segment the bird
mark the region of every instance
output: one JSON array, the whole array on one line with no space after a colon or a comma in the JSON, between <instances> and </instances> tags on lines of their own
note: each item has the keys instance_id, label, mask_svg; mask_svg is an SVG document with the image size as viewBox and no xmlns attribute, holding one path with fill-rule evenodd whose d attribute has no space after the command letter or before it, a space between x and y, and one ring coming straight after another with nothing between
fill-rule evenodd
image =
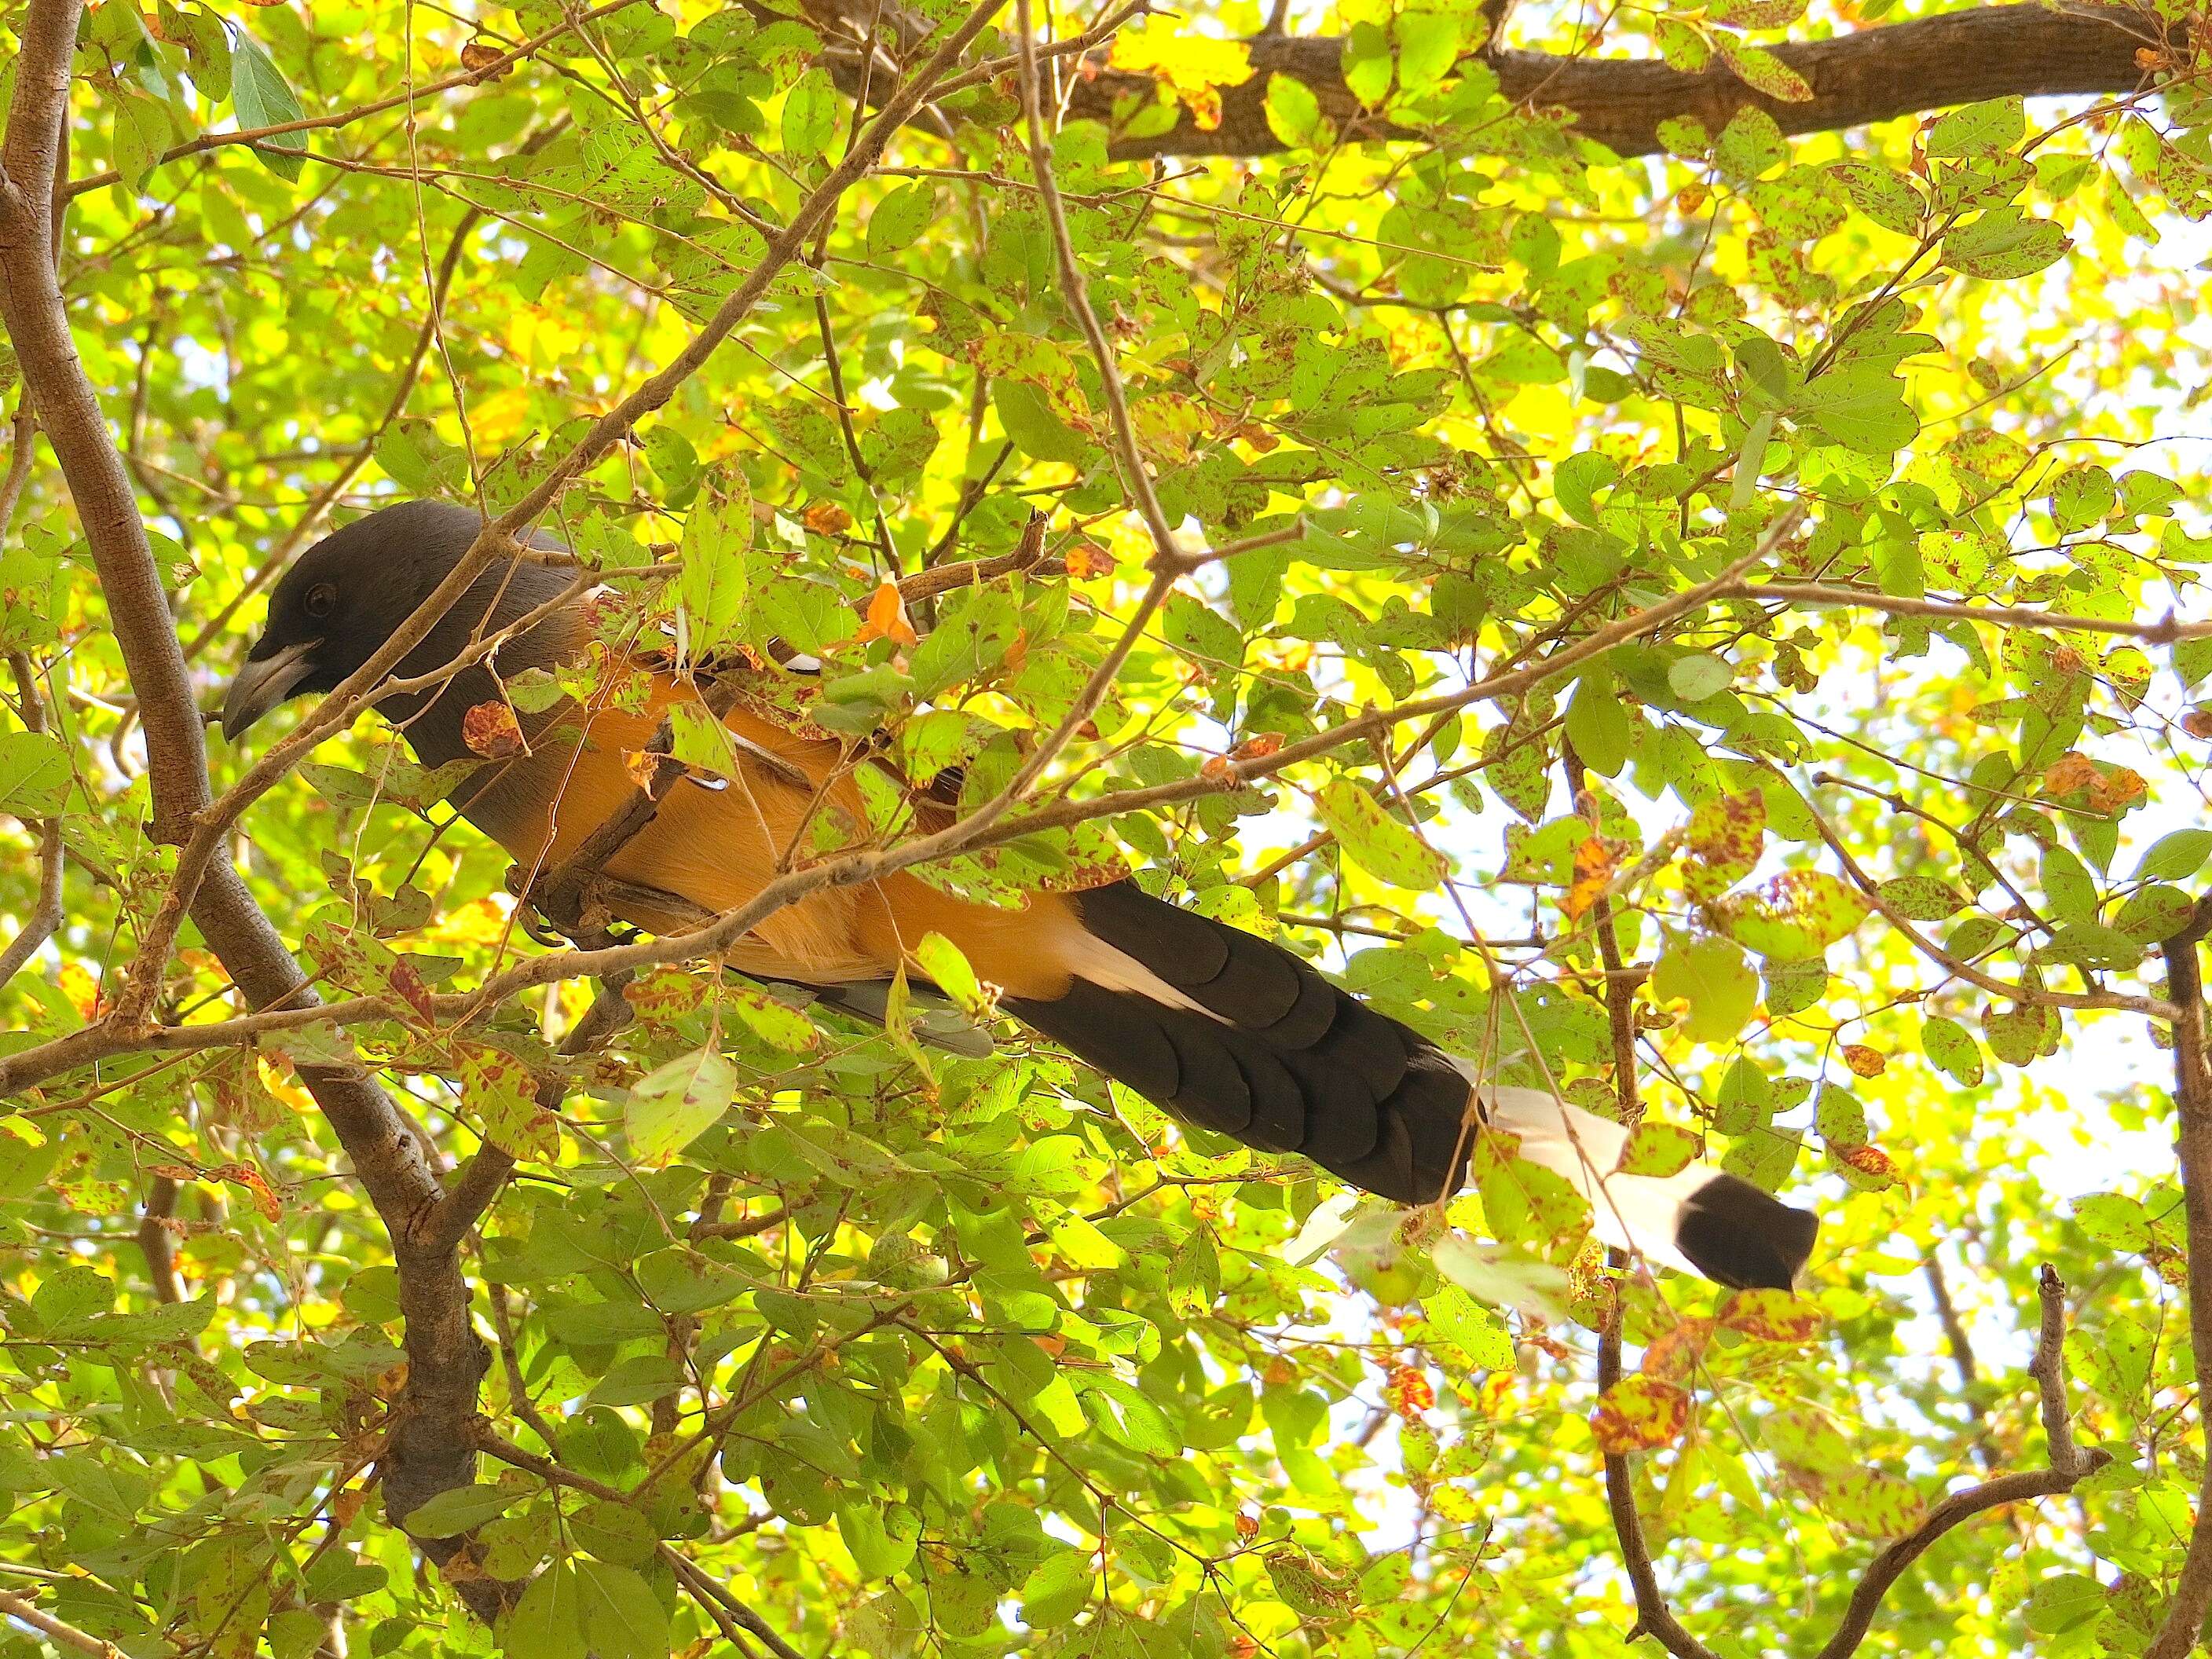
<instances>
[{"instance_id":1,"label":"bird","mask_svg":"<svg viewBox=\"0 0 2212 1659\"><path fill-rule=\"evenodd\" d=\"M1629 1129L1544 1090L1504 1085L1336 985L1292 950L1151 895L1131 877L1074 892L1034 891L1018 908L962 898L902 870L854 885L819 887L770 915L726 950L726 964L754 979L811 988L849 1012L879 1017L896 975L928 990L914 948L933 932L956 945L1008 1015L1182 1121L1268 1152L1296 1154L1360 1190L1406 1206L1440 1203L1465 1181L1475 1135L1516 1136L1518 1155L1565 1177L1589 1202L1595 1234L1610 1248L1735 1289L1792 1290L1811 1256L1820 1221L1747 1180L1698 1162L1663 1176L1620 1170ZM720 717L736 760L732 777L679 776L644 828L605 861L615 915L648 933L679 933L757 895L822 797L865 823L845 744L738 706ZM301 554L272 588L264 627L228 690L220 722L233 743L289 697L332 691L381 647L459 564L485 525L477 511L452 502L412 501L381 507L330 533ZM662 662L601 679L605 689L520 718L520 752L479 765L447 796L453 807L530 872L554 866L625 805L635 786L630 766L672 708L703 696L698 683ZM597 634L590 599L560 562L518 555L495 558L392 672L398 679L433 674L477 641L508 635L443 681L377 696L374 704L428 769L482 759L470 740L469 711L504 702L503 681L574 661ZM523 545L556 555L561 544L537 532Z\"/></svg>"}]
</instances>

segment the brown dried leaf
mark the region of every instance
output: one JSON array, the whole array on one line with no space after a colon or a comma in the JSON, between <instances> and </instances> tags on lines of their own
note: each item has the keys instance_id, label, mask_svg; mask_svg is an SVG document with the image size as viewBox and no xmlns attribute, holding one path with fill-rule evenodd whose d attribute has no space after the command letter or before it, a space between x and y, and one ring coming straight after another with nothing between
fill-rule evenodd
<instances>
[{"instance_id":1,"label":"brown dried leaf","mask_svg":"<svg viewBox=\"0 0 2212 1659\"><path fill-rule=\"evenodd\" d=\"M502 701L492 700L472 706L464 714L462 726L463 743L473 753L489 760L506 759L524 752L527 747L513 708Z\"/></svg>"},{"instance_id":2,"label":"brown dried leaf","mask_svg":"<svg viewBox=\"0 0 2212 1659\"><path fill-rule=\"evenodd\" d=\"M459 59L464 69L472 73L483 75L507 54L503 48L480 36L464 44L460 50ZM485 78L497 80L511 71L512 64L496 73L485 75ZM275 3L277 0L249 0L249 3Z\"/></svg>"}]
</instances>

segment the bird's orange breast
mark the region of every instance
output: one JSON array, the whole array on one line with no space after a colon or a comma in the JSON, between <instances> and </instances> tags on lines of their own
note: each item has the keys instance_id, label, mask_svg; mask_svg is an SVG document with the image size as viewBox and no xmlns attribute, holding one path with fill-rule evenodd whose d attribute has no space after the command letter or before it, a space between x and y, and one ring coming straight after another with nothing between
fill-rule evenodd
<instances>
[{"instance_id":1,"label":"bird's orange breast","mask_svg":"<svg viewBox=\"0 0 2212 1659\"><path fill-rule=\"evenodd\" d=\"M733 738L723 779L682 778L667 789L653 819L607 862L606 873L627 883L670 892L717 915L746 904L782 869L804 860L791 856L814 814L840 812L854 826L866 822L845 750L836 741L799 736L742 708L723 718ZM726 953L732 965L746 973L822 984L889 978L927 933L941 933L959 946L980 976L1017 997L1052 999L1066 991L1066 947L1080 926L1065 899L1039 893L1019 910L967 902L901 872L869 884L820 889L776 911ZM556 866L625 805L635 787L629 766L673 704L699 698L692 684L655 674L647 707L638 711L600 704L580 714L581 740L549 744L514 763L463 809L532 876ZM657 933L683 932L693 924L680 911L636 902L616 906L623 919ZM763 762L745 745L775 757Z\"/></svg>"}]
</instances>

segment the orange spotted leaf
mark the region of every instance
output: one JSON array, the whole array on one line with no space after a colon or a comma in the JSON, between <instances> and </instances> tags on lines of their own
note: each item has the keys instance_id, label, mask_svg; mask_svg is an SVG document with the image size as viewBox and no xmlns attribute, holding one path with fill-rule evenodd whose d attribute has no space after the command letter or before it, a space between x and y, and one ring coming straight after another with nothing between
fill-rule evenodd
<instances>
[{"instance_id":1,"label":"orange spotted leaf","mask_svg":"<svg viewBox=\"0 0 2212 1659\"><path fill-rule=\"evenodd\" d=\"M1858 1077L1870 1079L1881 1075L1886 1068L1886 1055L1881 1051L1866 1045L1853 1044L1845 1046L1841 1052L1845 1063L1852 1073Z\"/></svg>"},{"instance_id":2,"label":"orange spotted leaf","mask_svg":"<svg viewBox=\"0 0 2212 1659\"><path fill-rule=\"evenodd\" d=\"M1591 1427L1602 1451L1611 1455L1657 1448L1676 1439L1688 1425L1691 1397L1684 1388L1638 1373L1622 1378L1605 1391L1592 1418Z\"/></svg>"},{"instance_id":3,"label":"orange spotted leaf","mask_svg":"<svg viewBox=\"0 0 2212 1659\"><path fill-rule=\"evenodd\" d=\"M1401 1366L1391 1370L1385 1390L1393 1407L1401 1416L1410 1418L1433 1407L1435 1403L1435 1393L1431 1382L1421 1371L1408 1366Z\"/></svg>"},{"instance_id":4,"label":"orange spotted leaf","mask_svg":"<svg viewBox=\"0 0 2212 1659\"><path fill-rule=\"evenodd\" d=\"M1069 576L1076 580L1088 580L1110 574L1115 568L1115 562L1104 548L1086 539L1074 542L1063 552L1062 560Z\"/></svg>"},{"instance_id":5,"label":"orange spotted leaf","mask_svg":"<svg viewBox=\"0 0 2212 1659\"><path fill-rule=\"evenodd\" d=\"M807 530L823 535L836 534L850 527L853 522L852 515L844 507L832 501L817 501L809 506L802 517Z\"/></svg>"},{"instance_id":6,"label":"orange spotted leaf","mask_svg":"<svg viewBox=\"0 0 2212 1659\"><path fill-rule=\"evenodd\" d=\"M642 972L623 989L623 998L641 1018L652 1021L671 1020L695 1012L702 1005L710 984L705 977L687 969L665 967Z\"/></svg>"},{"instance_id":7,"label":"orange spotted leaf","mask_svg":"<svg viewBox=\"0 0 2212 1659\"><path fill-rule=\"evenodd\" d=\"M1830 1142L1826 1149L1838 1163L1864 1179L1856 1183L1867 1189L1878 1190L1899 1181L1895 1162L1887 1153L1871 1145Z\"/></svg>"},{"instance_id":8,"label":"orange spotted leaf","mask_svg":"<svg viewBox=\"0 0 2212 1659\"><path fill-rule=\"evenodd\" d=\"M1766 816L1764 797L1754 790L1714 798L1700 805L1692 814L1688 834L1689 859L1683 870L1684 885L1692 898L1703 902L1716 898L1750 872L1759 860L1764 845Z\"/></svg>"},{"instance_id":9,"label":"orange spotted leaf","mask_svg":"<svg viewBox=\"0 0 2212 1659\"><path fill-rule=\"evenodd\" d=\"M406 1001L426 1023L434 1023L435 1011L431 991L414 966L403 957L394 958L386 974L391 990Z\"/></svg>"},{"instance_id":10,"label":"orange spotted leaf","mask_svg":"<svg viewBox=\"0 0 2212 1659\"><path fill-rule=\"evenodd\" d=\"M209 1176L246 1188L251 1195L256 1209L266 1221L275 1223L282 1218L282 1206L278 1198L261 1172L249 1164L231 1162L210 1170Z\"/></svg>"},{"instance_id":11,"label":"orange spotted leaf","mask_svg":"<svg viewBox=\"0 0 2212 1659\"><path fill-rule=\"evenodd\" d=\"M2099 775L2094 763L2079 751L2069 750L2047 768L2043 779L2044 789L2050 794L2060 796L2092 787Z\"/></svg>"},{"instance_id":12,"label":"orange spotted leaf","mask_svg":"<svg viewBox=\"0 0 2212 1659\"><path fill-rule=\"evenodd\" d=\"M2099 777L2089 787L2089 806L2096 812L2117 814L2146 798L2148 791L2147 781L2140 774L2127 767L2115 766L2100 769Z\"/></svg>"},{"instance_id":13,"label":"orange spotted leaf","mask_svg":"<svg viewBox=\"0 0 2212 1659\"><path fill-rule=\"evenodd\" d=\"M1722 1310L1718 1321L1723 1327L1754 1340L1800 1345L1816 1340L1825 1327L1827 1316L1816 1304L1785 1291L1765 1288L1738 1291Z\"/></svg>"},{"instance_id":14,"label":"orange spotted leaf","mask_svg":"<svg viewBox=\"0 0 2212 1659\"><path fill-rule=\"evenodd\" d=\"M1714 1328L1714 1321L1705 1318L1683 1318L1656 1336L1645 1348L1640 1368L1644 1374L1664 1382L1679 1382L1688 1378L1696 1368Z\"/></svg>"}]
</instances>

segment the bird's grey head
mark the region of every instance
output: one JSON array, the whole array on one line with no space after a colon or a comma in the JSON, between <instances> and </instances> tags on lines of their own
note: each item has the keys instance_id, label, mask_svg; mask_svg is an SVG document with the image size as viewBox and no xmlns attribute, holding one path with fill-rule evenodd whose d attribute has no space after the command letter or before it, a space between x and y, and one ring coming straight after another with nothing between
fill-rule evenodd
<instances>
[{"instance_id":1,"label":"bird's grey head","mask_svg":"<svg viewBox=\"0 0 2212 1659\"><path fill-rule=\"evenodd\" d=\"M228 690L222 716L226 736L234 741L272 709L292 696L333 690L382 647L456 566L480 532L484 520L471 508L427 501L403 503L373 513L321 540L294 562L273 590L263 632ZM393 672L401 676L427 672L452 660L479 629L505 626L562 588L567 574L532 563L497 560ZM501 652L502 665L535 666L552 653L526 638ZM549 538L532 538L532 545L557 549Z\"/></svg>"}]
</instances>

